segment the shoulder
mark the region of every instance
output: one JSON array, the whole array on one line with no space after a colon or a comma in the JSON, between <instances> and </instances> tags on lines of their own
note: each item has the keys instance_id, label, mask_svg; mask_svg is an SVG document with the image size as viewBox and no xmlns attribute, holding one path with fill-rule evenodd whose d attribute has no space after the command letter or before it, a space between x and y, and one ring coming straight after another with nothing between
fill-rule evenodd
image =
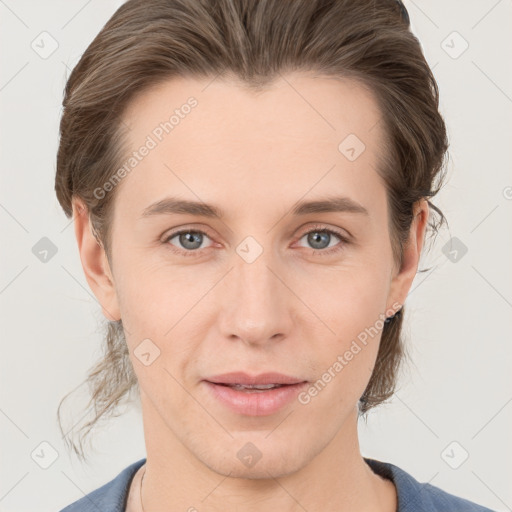
<instances>
[{"instance_id":1,"label":"shoulder","mask_svg":"<svg viewBox=\"0 0 512 512\"><path fill-rule=\"evenodd\" d=\"M144 463L147 460L144 458L132 464L124 469L113 479L101 487L84 496L78 500L64 508L59 512L124 512L130 484L132 479L136 472Z\"/></svg>"},{"instance_id":2,"label":"shoulder","mask_svg":"<svg viewBox=\"0 0 512 512\"><path fill-rule=\"evenodd\" d=\"M460 497L456 496L428 483L420 483L411 475L397 466L390 463L382 462L374 459L364 458L364 459L374 472L393 481L397 490L398 502L398 512L495 512L490 509Z\"/></svg>"}]
</instances>

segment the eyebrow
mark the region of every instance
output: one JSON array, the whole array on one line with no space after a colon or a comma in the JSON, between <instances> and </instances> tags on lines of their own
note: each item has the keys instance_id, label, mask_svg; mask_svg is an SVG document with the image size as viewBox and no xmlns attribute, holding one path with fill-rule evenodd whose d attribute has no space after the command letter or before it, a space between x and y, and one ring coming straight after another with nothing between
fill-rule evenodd
<instances>
[{"instance_id":1,"label":"eyebrow","mask_svg":"<svg viewBox=\"0 0 512 512\"><path fill-rule=\"evenodd\" d=\"M206 203L181 199L173 197L168 197L146 207L142 214L142 218L158 215L185 214L221 219L225 216L224 212L218 207ZM292 215L299 216L315 213L338 212L356 213L369 216L368 210L360 204L349 198L344 196L337 196L324 199L320 199L309 201L301 201L296 204L292 211Z\"/></svg>"}]
</instances>

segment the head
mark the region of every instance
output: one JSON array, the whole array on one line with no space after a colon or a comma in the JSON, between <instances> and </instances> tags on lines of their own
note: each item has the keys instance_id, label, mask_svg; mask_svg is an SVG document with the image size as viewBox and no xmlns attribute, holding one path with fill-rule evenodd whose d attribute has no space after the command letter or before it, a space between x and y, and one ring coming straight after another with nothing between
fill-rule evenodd
<instances>
[{"instance_id":1,"label":"head","mask_svg":"<svg viewBox=\"0 0 512 512\"><path fill-rule=\"evenodd\" d=\"M251 440L273 460L273 468L284 473L312 459L349 421L389 399L396 388L398 371L405 353L402 332L406 296L414 279L427 232L436 233L445 216L429 200L440 190L447 143L445 125L439 112L437 84L397 2L392 0L332 1L312 0L247 2L240 0L130 0L120 7L87 49L69 77L65 93L55 187L59 201L68 217L74 216L75 231L86 278L106 317L105 354L88 376L95 416L83 428L87 432L102 417L108 417L132 390L140 391L148 415L165 426L207 466L229 472L227 454ZM292 409L254 418L227 411L205 390L205 379L234 370L255 374L274 370L308 382L292 406L295 418L266 439L266 434ZM320 433L311 440L311 429Z\"/></svg>"}]
</instances>

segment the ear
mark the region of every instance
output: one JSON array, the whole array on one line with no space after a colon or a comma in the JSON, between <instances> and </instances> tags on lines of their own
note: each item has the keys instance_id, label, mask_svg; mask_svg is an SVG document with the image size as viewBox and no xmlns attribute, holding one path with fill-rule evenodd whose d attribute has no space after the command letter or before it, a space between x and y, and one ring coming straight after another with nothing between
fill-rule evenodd
<instances>
[{"instance_id":1,"label":"ear","mask_svg":"<svg viewBox=\"0 0 512 512\"><path fill-rule=\"evenodd\" d=\"M81 261L85 276L90 288L96 297L102 308L103 315L108 319L114 321L121 319L113 277L104 248L96 238L90 221L88 209L80 198L73 198L72 203L74 222L74 228L78 246Z\"/></svg>"},{"instance_id":2,"label":"ear","mask_svg":"<svg viewBox=\"0 0 512 512\"><path fill-rule=\"evenodd\" d=\"M408 240L404 247L402 265L398 272L393 276L388 297L388 302L387 311L396 310L393 306L396 302L403 306L417 272L425 237L429 214L429 207L426 199L422 199L414 205L414 216L411 225Z\"/></svg>"}]
</instances>

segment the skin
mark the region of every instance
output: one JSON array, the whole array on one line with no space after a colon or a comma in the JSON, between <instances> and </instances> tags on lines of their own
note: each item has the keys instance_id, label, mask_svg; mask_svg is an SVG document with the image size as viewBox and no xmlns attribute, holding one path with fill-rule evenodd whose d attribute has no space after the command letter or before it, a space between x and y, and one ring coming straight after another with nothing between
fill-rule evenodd
<instances>
[{"instance_id":1,"label":"skin","mask_svg":"<svg viewBox=\"0 0 512 512\"><path fill-rule=\"evenodd\" d=\"M357 403L369 381L377 355L381 331L306 406L296 401L273 415L254 417L236 414L215 400L201 381L208 376L240 370L253 374L274 370L315 383L360 334L405 301L418 267L428 216L428 204L423 200L417 204L401 269L392 258L385 187L376 170L385 147L379 109L371 93L355 82L299 73L283 76L264 92L252 93L233 81L175 78L142 93L131 103L124 116L132 151L140 146L156 126L193 95L199 103L117 186L113 221L111 262L93 236L85 207L79 199L74 200L75 230L85 276L107 319L123 319L130 355L140 386L147 459L142 495L145 510L255 511L259 510L396 511L395 485L373 473L360 454L357 430ZM179 213L140 218L146 206L171 195L216 205L226 211L223 220ZM321 212L298 217L290 214L297 200L312 200L335 194L347 196L366 208L369 215L347 212ZM352 163L337 149L341 141L351 132L364 142L366 150ZM319 226L352 235L348 245L332 234L319 249L305 233ZM264 252L250 264L236 253L236 248L247 236L253 236ZM177 237L164 241L179 228L206 231L195 253ZM160 350L160 355L147 367L133 353L142 340L149 338ZM251 469L240 462L236 453L249 441L263 454ZM335 246L342 250L326 255L321 253Z\"/></svg>"}]
</instances>

